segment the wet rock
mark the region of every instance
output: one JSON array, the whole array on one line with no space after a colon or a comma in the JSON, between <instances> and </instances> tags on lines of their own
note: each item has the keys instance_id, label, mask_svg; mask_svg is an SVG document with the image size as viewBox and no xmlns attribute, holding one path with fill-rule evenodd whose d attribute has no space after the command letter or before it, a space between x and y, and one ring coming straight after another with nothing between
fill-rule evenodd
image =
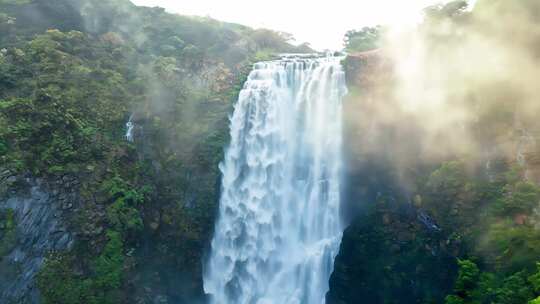
<instances>
[{"instance_id":1,"label":"wet rock","mask_svg":"<svg viewBox=\"0 0 540 304\"><path fill-rule=\"evenodd\" d=\"M335 260L334 269L329 282L330 289L326 297L326 303L331 304L368 303L372 304L387 303L413 304L426 302L440 303L444 302L444 298L451 290L457 269L454 256L438 244L445 243L446 238L442 232L433 228L434 223L426 218L409 213L407 208L402 208L394 202L377 205L376 210L368 211L354 220L344 232L340 250Z\"/></svg>"},{"instance_id":2,"label":"wet rock","mask_svg":"<svg viewBox=\"0 0 540 304\"><path fill-rule=\"evenodd\" d=\"M73 237L67 230L62 220L61 213L62 207L56 199L53 191L49 191L37 181L30 178L25 178L30 187L28 193L9 195L6 199L0 200L0 209L9 209L13 211L17 240L13 249L4 257L0 257L0 303L40 303L38 290L36 285L35 278L41 267L46 256L50 251L69 249L73 243ZM17 177L10 177L12 181L16 181Z\"/></svg>"}]
</instances>

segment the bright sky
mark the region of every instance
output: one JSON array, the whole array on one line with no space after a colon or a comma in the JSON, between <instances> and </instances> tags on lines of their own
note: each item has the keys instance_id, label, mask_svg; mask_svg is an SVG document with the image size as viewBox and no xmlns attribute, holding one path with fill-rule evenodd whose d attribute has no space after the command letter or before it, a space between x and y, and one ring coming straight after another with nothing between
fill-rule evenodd
<instances>
[{"instance_id":1,"label":"bright sky","mask_svg":"<svg viewBox=\"0 0 540 304\"><path fill-rule=\"evenodd\" d=\"M310 42L315 49L341 49L343 37L346 31L379 24L399 26L404 26L414 24L421 19L421 10L425 7L441 1L433 0L284 0L268 0L264 1L250 0L131 0L138 5L164 7L170 12L188 15L210 16L215 19L242 24L256 28L262 27L292 33L298 42Z\"/></svg>"}]
</instances>

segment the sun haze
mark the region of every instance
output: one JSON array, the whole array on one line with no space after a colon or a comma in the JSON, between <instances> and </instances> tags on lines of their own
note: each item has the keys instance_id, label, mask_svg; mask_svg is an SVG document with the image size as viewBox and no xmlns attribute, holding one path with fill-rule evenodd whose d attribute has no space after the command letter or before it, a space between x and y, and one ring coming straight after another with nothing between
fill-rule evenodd
<instances>
[{"instance_id":1,"label":"sun haze","mask_svg":"<svg viewBox=\"0 0 540 304\"><path fill-rule=\"evenodd\" d=\"M257 28L268 28L293 34L298 43L308 42L317 50L330 49L336 50L342 48L342 40L346 31L379 24L399 26L406 26L417 23L422 18L422 9L428 6L441 1L431 0L413 0L409 1L397 0L360 0L356 1L346 0L322 1L294 0L277 0L265 2L260 2L245 0L231 0L227 1L217 0L132 0L136 5L151 6L159 6L177 14L207 16L224 21L238 23Z\"/></svg>"}]
</instances>

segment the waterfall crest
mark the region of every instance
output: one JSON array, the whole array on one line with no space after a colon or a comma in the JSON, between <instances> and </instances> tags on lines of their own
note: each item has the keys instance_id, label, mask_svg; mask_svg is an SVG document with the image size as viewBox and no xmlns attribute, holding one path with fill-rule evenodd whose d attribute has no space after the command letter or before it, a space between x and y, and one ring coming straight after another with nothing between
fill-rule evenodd
<instances>
[{"instance_id":1,"label":"waterfall crest","mask_svg":"<svg viewBox=\"0 0 540 304\"><path fill-rule=\"evenodd\" d=\"M204 288L212 297L212 303L227 304L300 304L323 303L342 233L339 211L340 196L342 124L341 101L347 90L339 57L311 58L288 56L278 60L255 64L239 96L230 124L231 143L220 166L222 173L222 190L218 218L204 277Z\"/></svg>"}]
</instances>

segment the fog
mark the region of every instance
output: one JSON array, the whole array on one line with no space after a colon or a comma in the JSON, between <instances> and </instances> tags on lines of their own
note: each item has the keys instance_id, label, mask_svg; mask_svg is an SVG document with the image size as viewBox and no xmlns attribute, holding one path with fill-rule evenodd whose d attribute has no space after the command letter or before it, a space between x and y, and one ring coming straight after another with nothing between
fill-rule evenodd
<instances>
[{"instance_id":1,"label":"fog","mask_svg":"<svg viewBox=\"0 0 540 304\"><path fill-rule=\"evenodd\" d=\"M351 97L355 112L347 116L365 132L357 137L358 145L372 155L388 155L388 159L402 173L419 162L441 161L447 159L460 159L486 161L491 158L503 158L510 162L516 161L523 148L522 137L538 130L537 116L540 109L540 91L537 86L540 73L539 57L540 25L537 14L540 10L540 3L533 1L478 1L473 11L461 1L427 9L424 22L415 30L390 29L381 48L375 55L363 54L367 58L378 58L376 67L368 70L370 74L364 82L369 87L361 89L358 97Z\"/></svg>"}]
</instances>

